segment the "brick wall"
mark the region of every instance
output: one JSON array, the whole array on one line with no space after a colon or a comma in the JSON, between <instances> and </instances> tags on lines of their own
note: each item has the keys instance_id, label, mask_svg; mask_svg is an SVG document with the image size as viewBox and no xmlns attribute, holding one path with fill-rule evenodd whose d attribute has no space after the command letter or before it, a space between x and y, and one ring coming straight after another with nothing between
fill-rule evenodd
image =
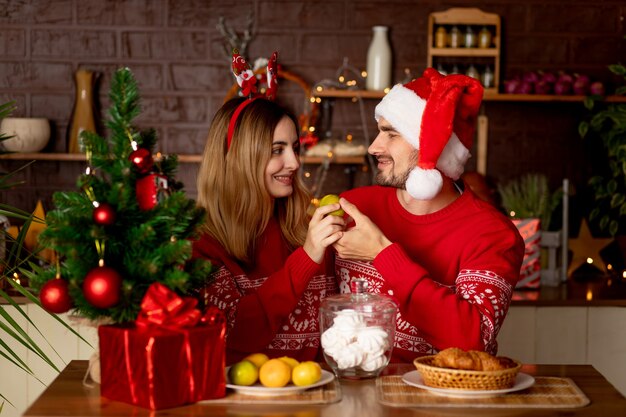
<instances>
[{"instance_id":1,"label":"brick wall","mask_svg":"<svg viewBox=\"0 0 626 417\"><path fill-rule=\"evenodd\" d=\"M278 48L282 65L311 83L333 76L345 56L357 68L364 68L372 25L383 24L391 26L390 39L394 53L395 81L401 81L405 67L417 75L425 68L427 14L453 7L477 7L502 16L502 79L528 69L581 71L606 82L613 82L605 66L623 59L626 48L624 41L626 6L622 0L587 1L571 0L412 1L408 0L382 1L337 0L333 1L276 1L254 0L233 1L151 0L108 1L104 0L0 0L0 100L16 99L19 108L13 115L50 118L54 132L47 151L66 152L66 134L74 100L73 72L82 67L99 72L97 87L99 109L106 109L110 76L117 66L131 66L140 84L144 109L137 124L157 128L162 152L200 153L212 115L220 105L232 81L217 24L220 15L239 32L245 28L248 10L254 11L256 35L249 49L249 57L266 56ZM576 132L577 122L584 113L580 103L489 103L483 107L490 119L488 173L492 182L506 181L529 171L545 172L554 186L567 176L582 187L591 167L584 147ZM14 190L0 193L0 200L30 211L39 197L48 204L53 190L72 188L83 164L74 162L37 162L19 174L26 184ZM359 140L363 140L357 104L346 101L336 103L332 125L337 138L351 132ZM282 83L281 96L300 113L305 107L302 92L295 86ZM351 183L343 167L332 168L327 183L328 191L341 191ZM179 178L193 197L197 165L182 163ZM357 171L353 179L357 185L369 182L369 174ZM2 161L0 169L12 170L23 163ZM366 103L368 118L373 114L374 101ZM369 124L370 137L375 131L375 124Z\"/></svg>"}]
</instances>

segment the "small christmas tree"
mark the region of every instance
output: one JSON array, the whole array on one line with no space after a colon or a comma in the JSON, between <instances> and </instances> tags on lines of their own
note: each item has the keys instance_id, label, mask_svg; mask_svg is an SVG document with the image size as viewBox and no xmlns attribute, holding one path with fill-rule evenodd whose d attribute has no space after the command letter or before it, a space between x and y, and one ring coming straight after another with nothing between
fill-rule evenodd
<instances>
[{"instance_id":1,"label":"small christmas tree","mask_svg":"<svg viewBox=\"0 0 626 417\"><path fill-rule=\"evenodd\" d=\"M125 68L116 71L112 80L110 96L112 103L107 124L110 134L108 141L94 133L86 132L81 133L87 160L87 168L78 180L79 191L55 193L53 198L55 209L46 216L47 229L40 235L40 243L58 253L59 257L55 265L32 276L34 287L41 286L40 299L47 310L58 313L74 308L78 314L91 319L107 317L117 323L134 321L139 311L142 298L152 283L158 282L183 295L204 284L211 270L210 262L200 260L190 261L192 243L187 239L194 235L204 218L204 210L196 206L195 201L187 198L182 190L182 185L173 179L178 161L175 155L158 157L155 161L152 156L157 139L155 130L139 131L132 126L133 119L140 113L140 99L136 82L130 70Z\"/></svg>"}]
</instances>

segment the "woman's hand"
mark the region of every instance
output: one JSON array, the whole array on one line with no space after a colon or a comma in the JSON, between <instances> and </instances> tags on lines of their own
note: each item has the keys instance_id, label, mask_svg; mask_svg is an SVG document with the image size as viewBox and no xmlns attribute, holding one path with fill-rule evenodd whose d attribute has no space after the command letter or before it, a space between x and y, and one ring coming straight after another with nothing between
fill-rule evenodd
<instances>
[{"instance_id":1,"label":"woman's hand","mask_svg":"<svg viewBox=\"0 0 626 417\"><path fill-rule=\"evenodd\" d=\"M339 204L330 204L316 209L310 221L306 239L303 248L310 258L314 261L319 264L323 261L326 248L334 243L341 238L345 227L345 220L341 217L328 214L341 208Z\"/></svg>"}]
</instances>

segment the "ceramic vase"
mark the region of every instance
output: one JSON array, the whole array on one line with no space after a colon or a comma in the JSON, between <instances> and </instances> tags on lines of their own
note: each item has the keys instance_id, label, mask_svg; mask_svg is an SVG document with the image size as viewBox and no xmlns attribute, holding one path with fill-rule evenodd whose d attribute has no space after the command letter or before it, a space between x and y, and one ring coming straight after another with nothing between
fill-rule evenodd
<instances>
[{"instance_id":1,"label":"ceramic vase","mask_svg":"<svg viewBox=\"0 0 626 417\"><path fill-rule=\"evenodd\" d=\"M82 69L75 72L75 77L76 93L75 102L69 129L68 142L68 153L79 153L84 152L84 148L80 134L84 131L96 132L94 112L93 89L95 77L94 72Z\"/></svg>"}]
</instances>

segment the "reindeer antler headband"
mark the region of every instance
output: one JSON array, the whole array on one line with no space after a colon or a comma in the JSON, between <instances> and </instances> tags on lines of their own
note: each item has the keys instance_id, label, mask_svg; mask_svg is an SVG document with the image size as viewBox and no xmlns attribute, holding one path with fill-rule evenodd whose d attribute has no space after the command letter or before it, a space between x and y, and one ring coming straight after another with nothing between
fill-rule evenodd
<instances>
[{"instance_id":1,"label":"reindeer antler headband","mask_svg":"<svg viewBox=\"0 0 626 417\"><path fill-rule=\"evenodd\" d=\"M236 78L238 84L242 90L242 95L249 97L241 103L239 105L231 117L229 124L227 136L227 150L230 149L232 138L236 124L240 114L245 107L261 96L258 93L257 80L247 61L234 49L232 59L232 71ZM268 100L275 100L278 85L277 80L278 76L277 59L278 52L274 52L268 62L266 74L267 78L267 86L265 96Z\"/></svg>"}]
</instances>

